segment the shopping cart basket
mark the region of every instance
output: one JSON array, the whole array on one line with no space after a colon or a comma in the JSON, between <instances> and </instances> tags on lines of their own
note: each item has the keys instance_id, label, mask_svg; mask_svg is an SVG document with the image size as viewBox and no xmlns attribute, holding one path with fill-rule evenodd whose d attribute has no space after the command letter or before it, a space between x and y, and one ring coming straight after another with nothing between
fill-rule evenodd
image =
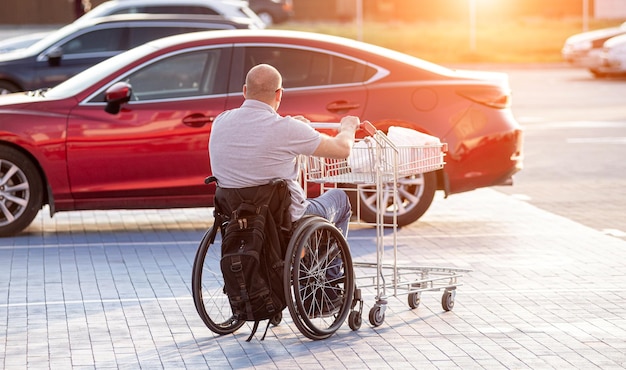
<instances>
[{"instance_id":1,"label":"shopping cart basket","mask_svg":"<svg viewBox=\"0 0 626 370\"><path fill-rule=\"evenodd\" d=\"M392 222L385 224L384 215L389 207L383 199L383 191L393 191L391 199L397 199L397 183L399 178L439 170L445 166L446 143L437 143L422 145L396 145L382 132L367 122L361 127L370 135L355 142L349 159L333 159L311 156L301 157L301 166L305 184L308 182L319 183L323 192L325 186L343 188L347 191L359 191L345 185L373 185L376 193L376 262L353 262L356 271L362 271L366 273L356 276L360 288L374 287L376 291L375 302L369 313L369 321L374 326L380 326L384 321L388 295L387 290L391 290L394 297L403 294L408 296L408 305L412 308L419 306L422 291L443 291L441 303L444 311L453 309L456 289L460 284L460 277L471 270L445 267L419 266L399 266L398 261L397 234L397 207L392 207ZM390 262L385 259L385 234L387 228L392 228L391 239L393 254ZM315 128L338 128L338 123L312 123Z\"/></svg>"}]
</instances>

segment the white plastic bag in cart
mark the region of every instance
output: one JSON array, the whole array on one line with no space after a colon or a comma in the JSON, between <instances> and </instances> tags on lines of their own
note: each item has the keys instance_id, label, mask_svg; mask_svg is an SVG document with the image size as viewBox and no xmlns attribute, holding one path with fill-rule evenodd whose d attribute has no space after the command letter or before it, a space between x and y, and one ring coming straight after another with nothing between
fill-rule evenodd
<instances>
[{"instance_id":1,"label":"white plastic bag in cart","mask_svg":"<svg viewBox=\"0 0 626 370\"><path fill-rule=\"evenodd\" d=\"M438 145L442 142L437 137L407 128L394 126L389 127L387 136L395 145L400 146L415 146Z\"/></svg>"},{"instance_id":2,"label":"white plastic bag in cart","mask_svg":"<svg viewBox=\"0 0 626 370\"><path fill-rule=\"evenodd\" d=\"M366 139L355 142L347 159L348 164L353 173L374 173L375 169L375 155L374 151L375 145L375 141Z\"/></svg>"},{"instance_id":3,"label":"white plastic bag in cart","mask_svg":"<svg viewBox=\"0 0 626 370\"><path fill-rule=\"evenodd\" d=\"M443 154L441 150L441 142L439 138L407 128L393 126L389 128L387 136L398 148L397 165L399 175L405 176L432 171L441 168L443 161Z\"/></svg>"}]
</instances>

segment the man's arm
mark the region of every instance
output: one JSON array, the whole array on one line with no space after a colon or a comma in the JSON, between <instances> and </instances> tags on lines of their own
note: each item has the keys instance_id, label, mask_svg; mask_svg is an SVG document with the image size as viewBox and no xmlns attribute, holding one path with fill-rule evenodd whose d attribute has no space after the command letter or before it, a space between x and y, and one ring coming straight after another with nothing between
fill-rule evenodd
<instances>
[{"instance_id":1,"label":"man's arm","mask_svg":"<svg viewBox=\"0 0 626 370\"><path fill-rule=\"evenodd\" d=\"M340 133L333 137L325 134L321 134L321 139L320 143L313 154L315 156L338 159L343 159L348 157L355 140L355 133L359 126L359 118L354 116L345 116L341 121Z\"/></svg>"}]
</instances>

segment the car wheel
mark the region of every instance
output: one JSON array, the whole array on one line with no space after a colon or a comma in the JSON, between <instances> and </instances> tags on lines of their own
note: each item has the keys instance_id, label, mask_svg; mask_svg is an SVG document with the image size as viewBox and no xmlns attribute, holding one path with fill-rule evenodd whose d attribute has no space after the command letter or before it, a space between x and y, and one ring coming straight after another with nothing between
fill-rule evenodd
<instances>
[{"instance_id":1,"label":"car wheel","mask_svg":"<svg viewBox=\"0 0 626 370\"><path fill-rule=\"evenodd\" d=\"M265 11L262 11L257 14L262 21L268 26L271 26L274 22L274 20L271 14Z\"/></svg>"},{"instance_id":2,"label":"car wheel","mask_svg":"<svg viewBox=\"0 0 626 370\"><path fill-rule=\"evenodd\" d=\"M386 183L382 189L384 205L382 210L384 224L392 224L394 210L397 210L397 223L398 227L406 226L416 221L425 213L432 203L437 186L436 185L437 181L435 172L427 172L427 173L415 175L407 177L399 178L397 182L397 199L393 200L392 183ZM377 218L377 203L376 190L375 186L361 186L358 191L348 191L354 215L359 211L361 220L368 223L375 223Z\"/></svg>"},{"instance_id":3,"label":"car wheel","mask_svg":"<svg viewBox=\"0 0 626 370\"><path fill-rule=\"evenodd\" d=\"M4 95L16 92L20 90L19 88L12 83L11 83L7 81L1 81L0 79L0 95Z\"/></svg>"},{"instance_id":4,"label":"car wheel","mask_svg":"<svg viewBox=\"0 0 626 370\"><path fill-rule=\"evenodd\" d=\"M37 169L30 159L18 151L12 148L0 146L0 236L11 236L21 231L29 225L35 217L42 206L43 193L43 185Z\"/></svg>"}]
</instances>

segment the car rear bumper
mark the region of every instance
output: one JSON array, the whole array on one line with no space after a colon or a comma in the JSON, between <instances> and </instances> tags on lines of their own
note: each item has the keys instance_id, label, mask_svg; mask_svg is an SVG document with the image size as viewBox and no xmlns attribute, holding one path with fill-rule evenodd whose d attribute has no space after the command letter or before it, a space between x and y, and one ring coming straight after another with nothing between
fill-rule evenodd
<instances>
[{"instance_id":1,"label":"car rear bumper","mask_svg":"<svg viewBox=\"0 0 626 370\"><path fill-rule=\"evenodd\" d=\"M569 64L574 67L577 67L589 69L594 69L598 68L601 64L601 56L602 49L593 49L588 51L566 52L562 54L563 59Z\"/></svg>"},{"instance_id":2,"label":"car rear bumper","mask_svg":"<svg viewBox=\"0 0 626 370\"><path fill-rule=\"evenodd\" d=\"M473 190L478 188L499 185L512 185L512 176L523 168L523 131L518 128L510 131L480 138L480 142L471 149L462 149L457 151L454 156L450 155L446 159L445 171L448 179L446 194L453 194Z\"/></svg>"},{"instance_id":3,"label":"car rear bumper","mask_svg":"<svg viewBox=\"0 0 626 370\"><path fill-rule=\"evenodd\" d=\"M622 58L617 58L613 57L603 56L601 62L600 66L595 70L599 73L608 75L615 74L622 74L626 73L626 55Z\"/></svg>"}]
</instances>

